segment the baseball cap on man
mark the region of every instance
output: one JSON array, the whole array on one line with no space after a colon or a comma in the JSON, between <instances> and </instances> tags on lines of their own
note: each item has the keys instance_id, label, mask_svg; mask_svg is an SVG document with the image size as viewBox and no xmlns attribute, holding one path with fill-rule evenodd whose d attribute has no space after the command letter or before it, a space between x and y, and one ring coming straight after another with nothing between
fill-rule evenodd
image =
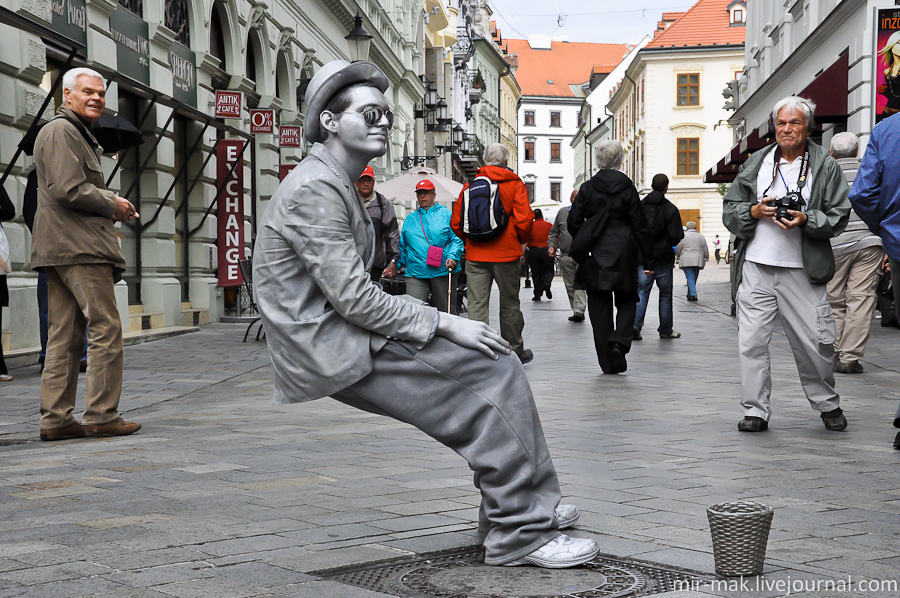
<instances>
[{"instance_id":1,"label":"baseball cap on man","mask_svg":"<svg viewBox=\"0 0 900 598\"><path fill-rule=\"evenodd\" d=\"M365 61L359 61L351 63L344 60L336 60L325 64L314 74L306 90L305 98L308 108L305 120L305 138L312 143L321 141L323 137L320 125L319 118L326 105L337 92L349 85L362 82L371 82L383 93L389 86L389 82L385 74L375 64Z\"/></svg>"},{"instance_id":2,"label":"baseball cap on man","mask_svg":"<svg viewBox=\"0 0 900 598\"><path fill-rule=\"evenodd\" d=\"M431 181L427 179L423 179L417 183L415 190L417 191L424 190L432 191L435 190L435 186Z\"/></svg>"},{"instance_id":3,"label":"baseball cap on man","mask_svg":"<svg viewBox=\"0 0 900 598\"><path fill-rule=\"evenodd\" d=\"M361 179L365 177L370 177L374 179L374 171L372 167L368 165L359 177L359 179Z\"/></svg>"}]
</instances>

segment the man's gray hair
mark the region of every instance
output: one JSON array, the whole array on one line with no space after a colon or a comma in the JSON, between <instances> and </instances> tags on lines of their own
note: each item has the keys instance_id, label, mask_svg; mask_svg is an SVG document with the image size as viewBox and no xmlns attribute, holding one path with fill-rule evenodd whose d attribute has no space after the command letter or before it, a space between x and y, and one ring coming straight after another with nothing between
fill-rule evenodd
<instances>
[{"instance_id":1,"label":"man's gray hair","mask_svg":"<svg viewBox=\"0 0 900 598\"><path fill-rule=\"evenodd\" d=\"M831 142L831 151L832 155L835 159L846 158L857 158L859 143L857 135L851 132L842 132L834 135Z\"/></svg>"},{"instance_id":2,"label":"man's gray hair","mask_svg":"<svg viewBox=\"0 0 900 598\"><path fill-rule=\"evenodd\" d=\"M595 149L595 156L596 164L598 169L618 169L621 165L624 159L624 151L622 145L617 140L606 140L600 142Z\"/></svg>"},{"instance_id":3,"label":"man's gray hair","mask_svg":"<svg viewBox=\"0 0 900 598\"><path fill-rule=\"evenodd\" d=\"M93 69L85 68L74 68L66 72L63 76L62 85L63 89L74 89L79 76L87 76L100 79L103 83L104 89L106 88L106 83L102 75Z\"/></svg>"},{"instance_id":4,"label":"man's gray hair","mask_svg":"<svg viewBox=\"0 0 900 598\"><path fill-rule=\"evenodd\" d=\"M503 145L499 143L495 143L489 145L484 152L484 160L486 165L507 167L510 155L509 150Z\"/></svg>"},{"instance_id":5,"label":"man's gray hair","mask_svg":"<svg viewBox=\"0 0 900 598\"><path fill-rule=\"evenodd\" d=\"M814 116L816 107L816 104L811 100L796 96L789 96L777 102L772 111L771 116L773 123L777 120L778 113L785 108L802 112L805 116L808 132L812 132L815 127L815 120Z\"/></svg>"}]
</instances>

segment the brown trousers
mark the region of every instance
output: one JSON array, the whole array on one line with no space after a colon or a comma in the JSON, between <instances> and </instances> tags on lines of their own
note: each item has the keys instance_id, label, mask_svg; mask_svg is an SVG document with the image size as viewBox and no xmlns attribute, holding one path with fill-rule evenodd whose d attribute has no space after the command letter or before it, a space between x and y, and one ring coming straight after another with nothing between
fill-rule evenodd
<instances>
[{"instance_id":1,"label":"brown trousers","mask_svg":"<svg viewBox=\"0 0 900 598\"><path fill-rule=\"evenodd\" d=\"M84 345L84 331L87 324L89 349L85 388L85 409L82 419L83 425L96 425L113 421L119 417L118 405L121 394L124 362L122 328L115 298L113 266L108 264L85 264L45 268L48 285L48 306L49 332L44 369L41 384L41 429L52 429L64 427L75 421L72 414L75 405L80 361Z\"/></svg>"},{"instance_id":2,"label":"brown trousers","mask_svg":"<svg viewBox=\"0 0 900 598\"><path fill-rule=\"evenodd\" d=\"M877 286L880 272L880 266L884 252L880 245L861 249L835 258L836 273L827 286L828 298L833 310L836 324L836 332L835 353L841 361L846 363L860 360L864 354L870 331L872 319L877 301L875 290Z\"/></svg>"}]
</instances>

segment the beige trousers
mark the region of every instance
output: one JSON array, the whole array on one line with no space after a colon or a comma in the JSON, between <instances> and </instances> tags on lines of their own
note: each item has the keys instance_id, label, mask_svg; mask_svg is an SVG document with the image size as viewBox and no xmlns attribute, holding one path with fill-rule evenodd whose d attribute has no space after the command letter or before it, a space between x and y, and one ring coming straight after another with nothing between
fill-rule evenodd
<instances>
[{"instance_id":1,"label":"beige trousers","mask_svg":"<svg viewBox=\"0 0 900 598\"><path fill-rule=\"evenodd\" d=\"M465 265L467 277L468 319L489 323L489 305L492 286L495 281L499 292L499 319L501 337L508 341L516 355L524 352L524 343L522 335L524 327L524 317L520 308L519 294L521 279L521 265L519 260L507 262L476 262L467 260Z\"/></svg>"},{"instance_id":2,"label":"beige trousers","mask_svg":"<svg viewBox=\"0 0 900 598\"><path fill-rule=\"evenodd\" d=\"M877 286L883 252L880 245L861 249L835 258L835 275L827 285L828 299L834 313L836 325L835 353L842 362L847 363L860 360L864 356L865 347L869 337L871 322L877 301L875 290Z\"/></svg>"},{"instance_id":3,"label":"beige trousers","mask_svg":"<svg viewBox=\"0 0 900 598\"><path fill-rule=\"evenodd\" d=\"M108 263L47 267L49 332L44 369L41 382L41 429L62 428L74 422L72 412L75 405L80 361L84 345L84 331L87 324L89 349L85 388L85 409L82 419L83 425L96 425L113 421L119 417L118 406L122 388L123 366L123 343L121 323L115 299L113 266Z\"/></svg>"},{"instance_id":4,"label":"beige trousers","mask_svg":"<svg viewBox=\"0 0 900 598\"><path fill-rule=\"evenodd\" d=\"M562 253L560 260L560 269L572 309L574 314L584 315L587 302L587 293L583 290L575 290L574 286L575 280L575 276L578 265L576 261L566 253Z\"/></svg>"}]
</instances>

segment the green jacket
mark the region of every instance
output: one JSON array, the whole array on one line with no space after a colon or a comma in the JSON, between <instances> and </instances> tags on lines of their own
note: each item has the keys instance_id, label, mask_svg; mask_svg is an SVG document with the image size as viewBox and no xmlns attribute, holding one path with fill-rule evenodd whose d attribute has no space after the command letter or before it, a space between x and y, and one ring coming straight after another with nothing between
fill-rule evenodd
<instances>
[{"instance_id":1,"label":"green jacket","mask_svg":"<svg viewBox=\"0 0 900 598\"><path fill-rule=\"evenodd\" d=\"M835 268L830 239L840 234L846 226L851 208L848 198L849 188L836 161L819 145L808 141L810 156L810 170L813 177L807 209L807 223L801 228L802 236L803 266L809 280L815 284L826 284L833 276ZM727 229L736 236L734 259L732 263L732 298L735 299L741 281L742 269L748 242L754 237L758 220L751 216L750 209L757 201L757 176L765 156L775 148L774 144L753 154L743 165L723 200L723 222Z\"/></svg>"}]
</instances>

